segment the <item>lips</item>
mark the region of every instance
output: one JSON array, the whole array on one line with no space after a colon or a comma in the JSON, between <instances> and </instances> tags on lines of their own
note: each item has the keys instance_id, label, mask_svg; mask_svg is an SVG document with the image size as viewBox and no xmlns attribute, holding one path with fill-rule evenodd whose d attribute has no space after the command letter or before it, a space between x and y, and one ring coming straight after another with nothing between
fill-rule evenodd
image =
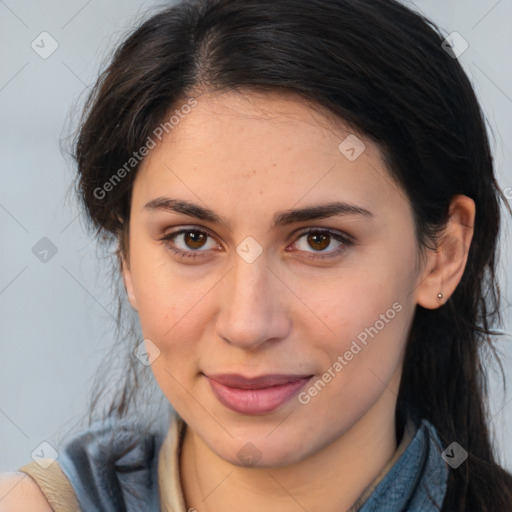
<instances>
[{"instance_id":1,"label":"lips","mask_svg":"<svg viewBox=\"0 0 512 512\"><path fill-rule=\"evenodd\" d=\"M311 379L312 375L293 375L271 374L253 378L249 378L235 374L214 374L206 376L215 397L225 406L234 411L242 414L259 415L269 413L290 400Z\"/></svg>"}]
</instances>

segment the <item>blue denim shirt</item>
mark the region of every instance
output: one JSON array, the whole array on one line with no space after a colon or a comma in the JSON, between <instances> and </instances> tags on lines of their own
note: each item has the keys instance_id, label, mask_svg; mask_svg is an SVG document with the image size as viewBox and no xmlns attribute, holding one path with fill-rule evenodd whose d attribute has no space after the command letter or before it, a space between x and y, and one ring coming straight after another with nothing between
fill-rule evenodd
<instances>
[{"instance_id":1,"label":"blue denim shirt","mask_svg":"<svg viewBox=\"0 0 512 512\"><path fill-rule=\"evenodd\" d=\"M441 443L434 427L427 421L423 420L415 435L405 450L372 491L368 498L354 507L353 511L364 512L389 511L432 512L441 510L447 487L448 471L447 465L441 456Z\"/></svg>"},{"instance_id":2,"label":"blue denim shirt","mask_svg":"<svg viewBox=\"0 0 512 512\"><path fill-rule=\"evenodd\" d=\"M88 512L145 512L160 511L158 483L158 456L166 432L155 433L141 432L126 422L113 424L96 424L76 436L60 449L58 461L60 467L71 483L82 510ZM367 490L351 508L349 512L432 512L440 510L445 496L448 474L447 465L441 457L441 444L435 429L429 422L423 420L417 429L410 421L406 428L411 429L408 444L402 443L402 453Z\"/></svg>"}]
</instances>

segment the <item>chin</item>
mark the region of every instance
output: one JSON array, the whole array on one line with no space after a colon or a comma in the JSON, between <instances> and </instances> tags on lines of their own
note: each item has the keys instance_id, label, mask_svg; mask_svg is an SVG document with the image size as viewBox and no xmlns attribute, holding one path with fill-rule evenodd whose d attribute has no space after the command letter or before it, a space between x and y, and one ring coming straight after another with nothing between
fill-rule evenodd
<instances>
[{"instance_id":1,"label":"chin","mask_svg":"<svg viewBox=\"0 0 512 512\"><path fill-rule=\"evenodd\" d=\"M275 468L288 466L296 463L308 455L301 451L303 444L300 440L296 440L288 439L288 443L284 443L281 439L277 437L273 440L263 437L259 440L253 440L252 442L248 436L245 440L236 440L228 446L222 447L220 450L218 446L211 447L214 452L221 458L233 465L242 468Z\"/></svg>"}]
</instances>

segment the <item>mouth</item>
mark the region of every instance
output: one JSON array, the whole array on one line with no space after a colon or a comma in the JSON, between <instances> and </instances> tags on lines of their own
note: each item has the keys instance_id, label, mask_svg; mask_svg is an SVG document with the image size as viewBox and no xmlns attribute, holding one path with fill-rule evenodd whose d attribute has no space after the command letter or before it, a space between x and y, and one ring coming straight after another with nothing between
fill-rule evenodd
<instances>
[{"instance_id":1,"label":"mouth","mask_svg":"<svg viewBox=\"0 0 512 512\"><path fill-rule=\"evenodd\" d=\"M209 382L212 392L219 402L231 410L242 414L259 415L270 413L288 401L302 389L313 375L294 375L272 374L251 378L235 374L217 374L207 375L203 373Z\"/></svg>"}]
</instances>

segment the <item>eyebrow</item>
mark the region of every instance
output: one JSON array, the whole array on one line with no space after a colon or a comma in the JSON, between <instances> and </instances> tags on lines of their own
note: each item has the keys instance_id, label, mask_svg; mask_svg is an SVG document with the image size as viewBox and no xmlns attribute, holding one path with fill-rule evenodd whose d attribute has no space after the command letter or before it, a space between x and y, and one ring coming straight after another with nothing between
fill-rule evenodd
<instances>
[{"instance_id":1,"label":"eyebrow","mask_svg":"<svg viewBox=\"0 0 512 512\"><path fill-rule=\"evenodd\" d=\"M339 201L323 203L302 208L286 210L274 213L272 228L289 225L294 223L317 219L322 219L336 216L357 215L361 215L367 217L373 217L372 213L363 207ZM166 197L159 197L146 203L143 209L151 211L158 210L162 210L182 214L212 223L223 224L229 228L230 223L210 209L181 199L174 199Z\"/></svg>"}]
</instances>

